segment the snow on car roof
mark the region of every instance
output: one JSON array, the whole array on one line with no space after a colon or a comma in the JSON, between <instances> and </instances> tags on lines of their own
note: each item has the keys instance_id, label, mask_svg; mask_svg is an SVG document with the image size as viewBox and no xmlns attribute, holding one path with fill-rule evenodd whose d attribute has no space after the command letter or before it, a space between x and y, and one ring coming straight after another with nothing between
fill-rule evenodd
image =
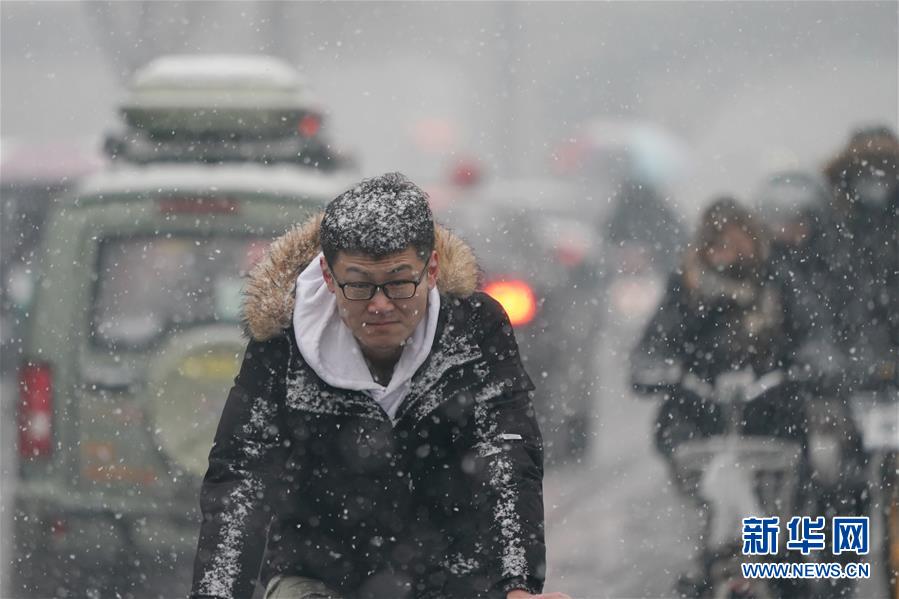
<instances>
[{"instance_id":1,"label":"snow on car roof","mask_svg":"<svg viewBox=\"0 0 899 599\"><path fill-rule=\"evenodd\" d=\"M313 102L304 79L291 65L275 57L260 55L240 55L212 54L208 55L172 55L153 60L135 74L124 108L179 108L195 106L221 107L245 104L249 107L261 107L306 105Z\"/></svg>"},{"instance_id":2,"label":"snow on car roof","mask_svg":"<svg viewBox=\"0 0 899 599\"><path fill-rule=\"evenodd\" d=\"M354 179L349 175L338 175L303 169L288 165L235 164L222 165L174 164L159 164L148 166L128 166L110 169L84 179L78 189L78 196L99 199L104 195L176 192L223 192L305 197L317 199L327 202L352 185Z\"/></svg>"},{"instance_id":3,"label":"snow on car roof","mask_svg":"<svg viewBox=\"0 0 899 599\"><path fill-rule=\"evenodd\" d=\"M286 88L295 88L301 86L303 82L297 71L284 61L271 56L214 54L212 55L175 55L162 57L152 61L138 71L134 78L133 89L141 89L171 86L186 87L227 87L242 86Z\"/></svg>"}]
</instances>

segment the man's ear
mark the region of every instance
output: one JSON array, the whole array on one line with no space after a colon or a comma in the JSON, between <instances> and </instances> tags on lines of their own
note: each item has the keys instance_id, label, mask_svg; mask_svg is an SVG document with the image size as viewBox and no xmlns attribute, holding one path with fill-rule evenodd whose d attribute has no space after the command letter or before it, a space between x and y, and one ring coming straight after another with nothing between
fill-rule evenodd
<instances>
[{"instance_id":1,"label":"man's ear","mask_svg":"<svg viewBox=\"0 0 899 599\"><path fill-rule=\"evenodd\" d=\"M432 252L428 262L428 284L429 288L433 288L436 286L439 269L437 250L432 250Z\"/></svg>"},{"instance_id":2,"label":"man's ear","mask_svg":"<svg viewBox=\"0 0 899 599\"><path fill-rule=\"evenodd\" d=\"M320 267L322 271L323 278L327 287L331 293L336 293L336 284L333 277L326 260L323 255L320 259Z\"/></svg>"}]
</instances>

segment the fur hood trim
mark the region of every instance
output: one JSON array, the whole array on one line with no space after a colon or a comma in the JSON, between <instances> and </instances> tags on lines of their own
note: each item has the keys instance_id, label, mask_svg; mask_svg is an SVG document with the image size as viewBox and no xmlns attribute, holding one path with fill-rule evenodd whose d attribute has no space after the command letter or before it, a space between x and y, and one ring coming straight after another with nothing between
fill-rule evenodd
<instances>
[{"instance_id":1,"label":"fur hood trim","mask_svg":"<svg viewBox=\"0 0 899 599\"><path fill-rule=\"evenodd\" d=\"M295 286L297 277L320 252L319 228L324 213L319 213L294 227L273 242L262 259L251 270L244 292L242 311L242 322L245 335L257 341L264 341L279 335L283 329L290 327L295 301ZM442 226L435 224L435 248L437 252L439 269L437 287L442 294L466 298L475 291L480 282L480 270L472 250L461 238Z\"/></svg>"},{"instance_id":2,"label":"fur hood trim","mask_svg":"<svg viewBox=\"0 0 899 599\"><path fill-rule=\"evenodd\" d=\"M889 175L895 176L899 162L899 140L891 135L884 134L861 140L854 140L825 166L824 172L832 185L838 185L845 177L850 176L867 165L884 171Z\"/></svg>"}]
</instances>

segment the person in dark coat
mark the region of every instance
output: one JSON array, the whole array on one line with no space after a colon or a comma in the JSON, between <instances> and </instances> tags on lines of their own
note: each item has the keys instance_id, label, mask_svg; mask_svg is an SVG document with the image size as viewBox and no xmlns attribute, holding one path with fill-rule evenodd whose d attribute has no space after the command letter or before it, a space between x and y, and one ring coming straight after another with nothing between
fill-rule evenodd
<instances>
[{"instance_id":1,"label":"person in dark coat","mask_svg":"<svg viewBox=\"0 0 899 599\"><path fill-rule=\"evenodd\" d=\"M769 256L765 266L769 279L783 289L791 308L789 323L793 328L791 334L796 338L810 337L817 344L805 343L805 365L813 366L818 374L832 374L834 379L842 375L847 362L835 340L834 320L828 309L831 292L830 255L822 250L833 235L828 214L832 196L824 179L816 174L799 170L777 172L770 176L756 193L755 203L756 213L769 238Z\"/></svg>"},{"instance_id":2,"label":"person in dark coat","mask_svg":"<svg viewBox=\"0 0 899 599\"><path fill-rule=\"evenodd\" d=\"M468 245L433 222L426 194L399 173L365 180L331 202L324 212L275 241L264 260L252 272L245 294L244 319L250 341L221 418L201 491L202 521L195 564L191 598L251 597L257 577L267 589L266 597L417 598L530 597L542 591L545 569L542 442L532 406L532 382L522 366L509 318L497 302L477 290L478 268Z\"/></svg>"},{"instance_id":3,"label":"person in dark coat","mask_svg":"<svg viewBox=\"0 0 899 599\"><path fill-rule=\"evenodd\" d=\"M819 288L825 285L824 278L828 269L828 256L819 252L823 237L828 231L826 217L832 197L826 181L817 173L800 170L786 170L771 174L755 192L755 210L767 227L770 239L771 260L777 268L782 268L794 287L810 287Z\"/></svg>"},{"instance_id":4,"label":"person in dark coat","mask_svg":"<svg viewBox=\"0 0 899 599\"><path fill-rule=\"evenodd\" d=\"M833 232L830 243L818 251L830 256L830 309L835 316L839 342L846 352L852 354L856 380L863 378L883 359L899 360L899 313L897 309L899 293L899 139L890 129L878 127L856 132L845 147L825 166L824 173L833 188L834 196L830 212Z\"/></svg>"},{"instance_id":5,"label":"person in dark coat","mask_svg":"<svg viewBox=\"0 0 899 599\"><path fill-rule=\"evenodd\" d=\"M846 346L839 343L841 332L834 324L835 318L828 308L845 296L840 287L847 281L834 278L834 252L828 251L840 237L834 227L832 189L823 177L815 173L793 170L771 174L755 196L757 209L771 234L772 244L771 267L775 277L788 282L795 300L794 304L801 314L793 320L807 326L814 322L818 371L821 364L829 364L834 377L814 390L806 389L805 429L809 440L808 460L809 466L808 505L825 517L863 515L867 513L868 486L867 481L868 459L848 398L843 391L850 362ZM848 595L853 584L834 580L817 592L836 597Z\"/></svg>"},{"instance_id":6,"label":"person in dark coat","mask_svg":"<svg viewBox=\"0 0 899 599\"><path fill-rule=\"evenodd\" d=\"M674 455L682 443L725 433L729 416L723 413L721 406L696 391L700 387L713 388L720 375L750 369L759 377L776 370L785 371L805 362L813 334L805 307L799 308L789 280L780 279L770 263L770 246L764 225L756 216L730 197L715 200L704 212L693 243L685 253L681 267L670 276L663 299L631 355L631 379L636 392L665 393L655 424L655 443L666 463L677 489L697 505L701 520L707 519L708 512L688 480L677 470ZM803 403L796 387L788 384L774 387L747 405L741 415L740 434L773 436L805 444ZM708 590L702 554L694 564L678 578L674 591L683 596L699 596Z\"/></svg>"},{"instance_id":7,"label":"person in dark coat","mask_svg":"<svg viewBox=\"0 0 899 599\"><path fill-rule=\"evenodd\" d=\"M712 386L719 374L751 367L757 375L788 367L794 363L812 324L798 319L806 310L797 310L789 282L778 280L769 269L769 246L763 226L752 214L733 199L723 198L709 206L703 214L695 243L686 251L683 266L669 278L665 294L658 309L631 355L631 378L637 390L652 390L663 384L671 390L656 420L656 445L663 456L670 459L675 447L686 440L721 433L723 425L716 405L709 404L694 393L680 386L680 377L687 373ZM773 397L768 401L756 401L752 407L759 413L747 417L746 432L796 438L801 434L799 406L788 397ZM675 375L671 381L662 380Z\"/></svg>"},{"instance_id":8,"label":"person in dark coat","mask_svg":"<svg viewBox=\"0 0 899 599\"><path fill-rule=\"evenodd\" d=\"M645 260L651 270L663 275L671 271L677 263L677 257L683 248L685 239L683 220L666 197L649 182L632 180L622 183L614 197L613 209L604 224L605 239L614 253L623 255L625 260Z\"/></svg>"}]
</instances>

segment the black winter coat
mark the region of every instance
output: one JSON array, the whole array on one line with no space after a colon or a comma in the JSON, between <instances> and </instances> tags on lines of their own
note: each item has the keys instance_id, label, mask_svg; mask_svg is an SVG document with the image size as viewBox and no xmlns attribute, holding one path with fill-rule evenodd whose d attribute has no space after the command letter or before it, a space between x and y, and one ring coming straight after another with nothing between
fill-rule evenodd
<instances>
[{"instance_id":1,"label":"black winter coat","mask_svg":"<svg viewBox=\"0 0 899 599\"><path fill-rule=\"evenodd\" d=\"M545 566L542 493L542 443L529 396L534 387L521 364L511 326L499 303L479 292L464 297L443 295L432 353L413 378L393 425L379 405L365 393L334 388L323 382L302 359L291 326L264 341L251 341L222 415L200 496L203 515L194 575L192 597L250 597L259 572L264 585L278 573L316 578L346 597L503 597L509 588L541 591Z\"/></svg>"},{"instance_id":2,"label":"black winter coat","mask_svg":"<svg viewBox=\"0 0 899 599\"><path fill-rule=\"evenodd\" d=\"M647 325L641 338L631 355L632 374L635 381L641 380L641 371L658 367L663 363L676 364L711 384L720 373L751 366L760 374L793 364L796 360L796 352L811 336L811 323L806 319L813 310L803 303L800 310L797 295L787 288L784 281L769 280L764 284L765 294L757 303L754 310L741 307L731 302L705 303L691 299L683 284L682 274L676 273L669 278L664 296L654 316Z\"/></svg>"},{"instance_id":3,"label":"black winter coat","mask_svg":"<svg viewBox=\"0 0 899 599\"><path fill-rule=\"evenodd\" d=\"M845 221L834 224L834 231L828 239L829 243L814 249L817 253L828 257L829 269L824 277L828 306L834 315L837 341L847 352L851 351L854 360L865 366L882 359L899 344L899 299L899 208L889 215L882 212L873 213L862 206L857 206L854 214Z\"/></svg>"},{"instance_id":4,"label":"black winter coat","mask_svg":"<svg viewBox=\"0 0 899 599\"><path fill-rule=\"evenodd\" d=\"M801 298L783 277L771 269L763 276L756 300L741 306L733 301L704 302L695 297L684 287L682 274L676 273L670 277L664 298L631 356L631 378L638 392L666 382L671 393L658 412L655 431L657 447L663 455L670 455L676 446L687 440L722 433L725 425L718 406L679 386L679 382L671 377L688 372L712 385L723 372L752 367L758 375L796 365L808 365L824 375L833 355L827 326L822 327L823 336L813 329L811 317L820 311L813 307L814 296ZM746 411L743 432L750 435L759 434L802 439L802 407L792 389L778 389L755 401Z\"/></svg>"}]
</instances>

